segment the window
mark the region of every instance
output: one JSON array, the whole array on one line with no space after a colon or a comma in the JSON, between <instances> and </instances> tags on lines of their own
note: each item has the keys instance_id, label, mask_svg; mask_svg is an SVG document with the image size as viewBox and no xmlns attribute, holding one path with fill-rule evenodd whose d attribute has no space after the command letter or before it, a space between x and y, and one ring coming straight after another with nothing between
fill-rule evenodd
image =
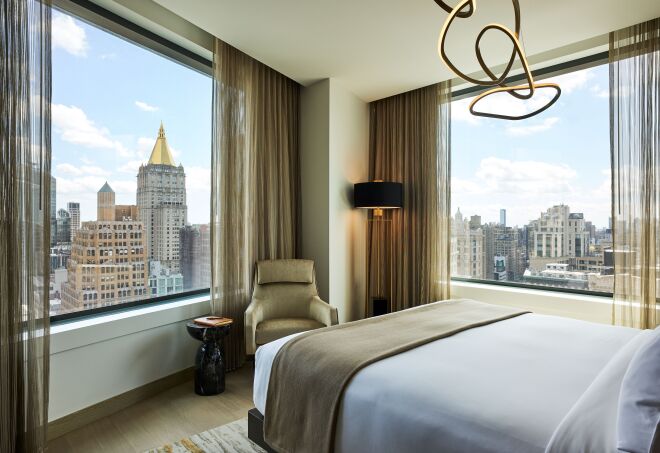
<instances>
[{"instance_id":1,"label":"window","mask_svg":"<svg viewBox=\"0 0 660 453\"><path fill-rule=\"evenodd\" d=\"M452 277L596 292L611 293L613 289L613 259L612 255L608 79L607 65L600 66L567 73L553 78L561 86L562 94L558 102L542 114L520 121L508 121L475 117L468 112L469 99L455 100L452 105L452 239L451 249ZM482 110L501 110L523 114L523 106L510 96L502 95L482 104Z\"/></svg>"},{"instance_id":2,"label":"window","mask_svg":"<svg viewBox=\"0 0 660 453\"><path fill-rule=\"evenodd\" d=\"M210 171L212 82L209 76L63 12L53 11L52 169L50 291L51 316L78 314L101 307L148 302L165 296L208 288L210 284Z\"/></svg>"}]
</instances>

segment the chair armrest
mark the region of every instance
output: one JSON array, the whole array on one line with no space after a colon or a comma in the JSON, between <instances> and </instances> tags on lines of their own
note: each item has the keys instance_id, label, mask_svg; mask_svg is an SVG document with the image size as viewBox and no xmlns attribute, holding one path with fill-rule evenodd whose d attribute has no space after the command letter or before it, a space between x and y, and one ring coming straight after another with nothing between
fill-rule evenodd
<instances>
[{"instance_id":1,"label":"chair armrest","mask_svg":"<svg viewBox=\"0 0 660 453\"><path fill-rule=\"evenodd\" d=\"M314 296L310 302L310 318L328 326L334 325L338 324L338 309L325 302L317 296Z\"/></svg>"},{"instance_id":2,"label":"chair armrest","mask_svg":"<svg viewBox=\"0 0 660 453\"><path fill-rule=\"evenodd\" d=\"M253 298L251 302L246 309L244 318L246 350L246 355L254 355L256 351L256 331L257 325L264 319L264 301L259 299Z\"/></svg>"}]
</instances>

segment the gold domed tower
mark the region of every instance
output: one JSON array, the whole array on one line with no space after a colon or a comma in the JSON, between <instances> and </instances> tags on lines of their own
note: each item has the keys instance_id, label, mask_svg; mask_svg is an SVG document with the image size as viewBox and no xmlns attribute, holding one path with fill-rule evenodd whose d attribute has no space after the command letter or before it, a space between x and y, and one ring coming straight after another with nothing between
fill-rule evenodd
<instances>
[{"instance_id":1,"label":"gold domed tower","mask_svg":"<svg viewBox=\"0 0 660 453\"><path fill-rule=\"evenodd\" d=\"M140 166L138 175L137 202L139 219L144 223L147 241L149 262L158 261L161 268L174 273L180 273L179 240L180 230L187 224L187 211L184 166L175 164L166 136L162 121L147 165Z\"/></svg>"}]
</instances>

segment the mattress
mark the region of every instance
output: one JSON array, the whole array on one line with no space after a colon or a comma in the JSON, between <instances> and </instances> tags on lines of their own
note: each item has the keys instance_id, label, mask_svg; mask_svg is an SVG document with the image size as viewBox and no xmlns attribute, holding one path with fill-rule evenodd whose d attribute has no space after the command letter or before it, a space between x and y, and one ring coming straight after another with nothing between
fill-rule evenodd
<instances>
[{"instance_id":1,"label":"mattress","mask_svg":"<svg viewBox=\"0 0 660 453\"><path fill-rule=\"evenodd\" d=\"M340 407L335 438L336 452L434 451L469 452L544 452L557 428L578 400L615 355L639 334L638 330L597 324L552 316L527 314L459 333L369 365L354 376L345 390ZM265 405L271 366L277 352L293 335L262 346L257 350L253 398L256 408L267 417L268 409Z\"/></svg>"}]
</instances>

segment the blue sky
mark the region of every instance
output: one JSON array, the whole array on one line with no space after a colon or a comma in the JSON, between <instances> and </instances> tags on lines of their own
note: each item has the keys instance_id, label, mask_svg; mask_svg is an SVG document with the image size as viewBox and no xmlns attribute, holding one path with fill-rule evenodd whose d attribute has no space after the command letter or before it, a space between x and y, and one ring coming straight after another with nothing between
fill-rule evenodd
<instances>
[{"instance_id":1,"label":"blue sky","mask_svg":"<svg viewBox=\"0 0 660 453\"><path fill-rule=\"evenodd\" d=\"M190 223L207 223L209 219L211 137L211 78L61 13L55 13L53 21L53 173L58 180L57 205L62 209L69 200L81 202L82 220L94 220L96 215L96 192L107 179L117 194L117 203L134 204L138 165L147 161L162 119L176 163L183 163L187 177L188 219ZM562 95L558 102L544 113L523 121L506 121L473 117L467 111L468 100L455 102L452 107L452 213L459 207L464 215L480 214L485 222L498 220L500 208L506 208L508 224L523 225L554 204L565 203L600 227L607 226L610 208L609 165L608 74L606 65L554 78L562 88ZM525 106L506 94L488 99L483 109L514 112L523 110ZM531 104L540 105L547 100L547 93L537 92Z\"/></svg>"},{"instance_id":2,"label":"blue sky","mask_svg":"<svg viewBox=\"0 0 660 453\"><path fill-rule=\"evenodd\" d=\"M117 204L135 204L136 176L140 163L146 163L156 138L161 120L177 165L181 162L186 172L188 219L190 223L209 223L212 79L65 14L55 12L53 20L53 174L57 179L57 206L64 209L68 201L80 201L82 220L96 220L96 193L107 179L115 191Z\"/></svg>"},{"instance_id":3,"label":"blue sky","mask_svg":"<svg viewBox=\"0 0 660 453\"><path fill-rule=\"evenodd\" d=\"M456 102L452 105L452 213L459 207L464 216L479 214L485 222L498 221L500 208L507 208L507 224L522 226L554 204L567 203L573 212L583 212L586 220L591 220L599 227L607 227L611 207L609 170L610 166L608 78L608 66L604 65L546 80L556 81L562 87L562 94L557 103L541 114L526 120L517 121L477 118L467 112L468 100ZM503 94L488 105L484 105L482 110L515 111L522 110L524 106L507 94ZM548 99L547 93L538 92L530 103L540 105Z\"/></svg>"}]
</instances>

